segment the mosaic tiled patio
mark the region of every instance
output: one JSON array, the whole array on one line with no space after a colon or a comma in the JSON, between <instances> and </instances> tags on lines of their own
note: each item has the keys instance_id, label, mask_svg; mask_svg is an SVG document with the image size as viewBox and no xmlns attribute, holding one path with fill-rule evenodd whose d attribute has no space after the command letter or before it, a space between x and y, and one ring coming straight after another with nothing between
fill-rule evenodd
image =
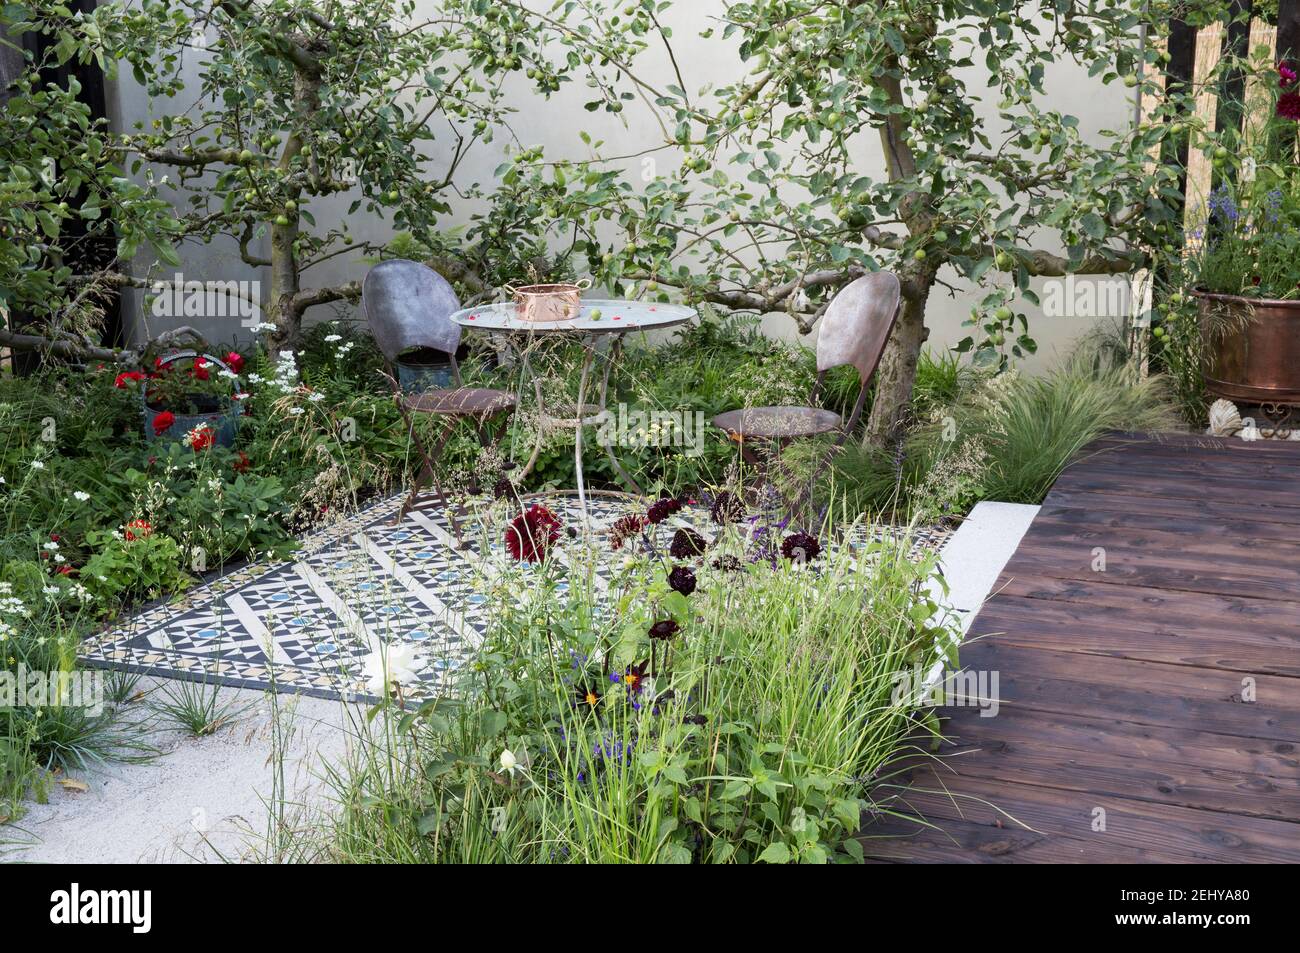
<instances>
[{"instance_id":1,"label":"mosaic tiled patio","mask_svg":"<svg viewBox=\"0 0 1300 953\"><path fill-rule=\"evenodd\" d=\"M420 693L442 689L480 640L488 625L488 592L508 561L501 533L491 536L463 526L464 549L459 547L448 512L437 508L416 510L393 526L402 497L398 494L306 538L296 560L275 564L260 564L236 570L168 604L156 606L84 644L82 657L89 665L224 685L348 699L367 696L362 665L382 645L398 642L414 646L420 658ZM624 502L593 498L588 504L595 547L565 537L555 554L570 569L591 552L598 593L624 556L604 545L604 531L628 508ZM690 508L657 528L662 545L679 528L689 526L709 537L707 510ZM549 503L566 526L581 526L582 517L577 497L551 498ZM949 534L941 529L921 529L911 540L915 556L940 548ZM855 548L894 532L886 527L861 528L848 542Z\"/></svg>"}]
</instances>

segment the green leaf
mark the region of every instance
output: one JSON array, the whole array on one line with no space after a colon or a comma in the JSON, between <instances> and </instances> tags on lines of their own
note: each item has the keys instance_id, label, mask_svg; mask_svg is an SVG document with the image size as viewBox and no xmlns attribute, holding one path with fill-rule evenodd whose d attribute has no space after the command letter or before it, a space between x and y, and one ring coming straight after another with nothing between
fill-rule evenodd
<instances>
[{"instance_id":1,"label":"green leaf","mask_svg":"<svg viewBox=\"0 0 1300 953\"><path fill-rule=\"evenodd\" d=\"M773 864L784 864L789 862L791 857L790 851L786 844L779 842L770 843L762 852L757 859L758 862Z\"/></svg>"}]
</instances>

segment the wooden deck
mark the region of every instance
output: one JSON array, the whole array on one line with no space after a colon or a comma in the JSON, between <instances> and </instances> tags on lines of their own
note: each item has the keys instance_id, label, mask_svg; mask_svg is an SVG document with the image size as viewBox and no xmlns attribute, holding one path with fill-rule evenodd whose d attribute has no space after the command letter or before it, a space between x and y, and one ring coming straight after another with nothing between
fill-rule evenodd
<instances>
[{"instance_id":1,"label":"wooden deck","mask_svg":"<svg viewBox=\"0 0 1300 953\"><path fill-rule=\"evenodd\" d=\"M960 656L964 670L999 672L1000 707L995 717L981 717L976 707L949 707L943 760L923 759L910 772L895 808L927 818L934 828L882 814L867 826L863 843L870 858L903 862L1300 862L1300 443L1256 442L1173 435L1115 435L1093 445L1060 477L975 621Z\"/></svg>"}]
</instances>

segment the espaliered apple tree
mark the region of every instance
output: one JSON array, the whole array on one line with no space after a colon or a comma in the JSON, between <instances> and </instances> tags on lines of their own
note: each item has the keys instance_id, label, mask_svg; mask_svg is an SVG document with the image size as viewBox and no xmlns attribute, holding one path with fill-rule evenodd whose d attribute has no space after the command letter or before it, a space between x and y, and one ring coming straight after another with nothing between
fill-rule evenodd
<instances>
[{"instance_id":1,"label":"espaliered apple tree","mask_svg":"<svg viewBox=\"0 0 1300 953\"><path fill-rule=\"evenodd\" d=\"M245 263L269 267L271 286L262 303L264 319L276 325L269 342L273 348L291 347L297 342L303 314L314 306L358 296L359 284L311 285L308 272L326 260L379 250L353 239L350 219L362 212L422 238L432 238L440 216L450 211L447 195L484 196L482 184L456 180L470 149L509 128L501 85L516 72L547 96L575 71L597 68L574 49L566 56L550 57L555 42L574 42L528 13L481 0L447 0L423 19L412 0L220 0L182 0L194 24L199 60L199 108L178 114L159 103L159 119L124 142L142 161L179 170L179 185L190 185L183 222L187 238L209 240L220 234L236 236ZM323 199L342 193L353 196L345 215L326 218L312 212ZM486 223L482 240L501 249L504 237L500 228Z\"/></svg>"},{"instance_id":2,"label":"espaliered apple tree","mask_svg":"<svg viewBox=\"0 0 1300 953\"><path fill-rule=\"evenodd\" d=\"M1148 159L1170 128L1161 122L1133 127L1131 99L1115 95L1118 131L1086 134L1077 118L1054 107L1048 67L1063 60L1078 64L1101 92L1110 83L1127 95L1137 89L1160 56L1138 42L1144 21L1155 35L1170 16L1167 4L1127 0L904 0L826 4L809 0L760 0L729 5L706 34L718 56L736 56L736 82L691 94L687 78L638 75L633 88L649 100L669 133L666 142L647 141L645 156L668 144L681 149L682 164L643 181L602 168L598 157L569 178L567 215L580 222L593 270L611 284L661 293L672 287L689 298L754 312L788 311L802 333L809 332L838 288L870 268L892 268L903 281L903 311L878 373L866 440L889 444L906 418L932 292L955 274L984 289L984 297L970 316L971 334L957 346L982 364L996 365L1036 348L1022 307L1036 301L1030 280L1038 276L1127 273L1144 263L1147 249L1169 243L1173 231L1174 173ZM640 35L659 34L672 51L669 4L643 0L621 10L626 28ZM686 69L691 58L681 53L670 60Z\"/></svg>"}]
</instances>

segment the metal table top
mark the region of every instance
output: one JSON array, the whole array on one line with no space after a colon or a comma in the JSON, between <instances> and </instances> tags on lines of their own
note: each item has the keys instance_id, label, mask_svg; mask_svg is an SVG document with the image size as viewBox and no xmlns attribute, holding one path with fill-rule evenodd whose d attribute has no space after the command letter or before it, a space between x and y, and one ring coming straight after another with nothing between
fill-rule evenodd
<instances>
[{"instance_id":1,"label":"metal table top","mask_svg":"<svg viewBox=\"0 0 1300 953\"><path fill-rule=\"evenodd\" d=\"M451 314L451 320L464 327L486 331L541 334L575 332L586 335L599 334L620 334L638 330L649 330L667 328L683 324L698 314L693 308L675 304L609 299L587 299L582 301L578 316L564 321L524 321L516 317L516 308L513 302L490 303L462 309Z\"/></svg>"}]
</instances>

